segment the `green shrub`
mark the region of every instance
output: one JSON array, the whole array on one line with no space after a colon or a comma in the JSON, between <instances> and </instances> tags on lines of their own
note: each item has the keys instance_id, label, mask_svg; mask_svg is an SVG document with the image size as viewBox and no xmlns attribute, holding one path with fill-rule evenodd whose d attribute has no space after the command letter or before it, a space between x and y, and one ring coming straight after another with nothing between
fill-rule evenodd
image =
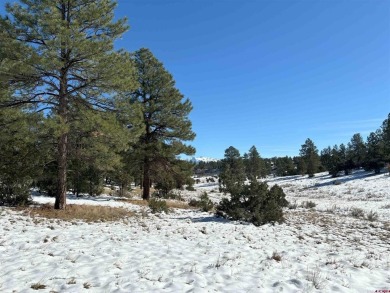
<instances>
[{"instance_id":1,"label":"green shrub","mask_svg":"<svg viewBox=\"0 0 390 293\"><path fill-rule=\"evenodd\" d=\"M223 198L222 200L217 208L217 214L233 220L241 220L253 223L254 225L259 226L271 222L282 222L284 221L282 208L288 206L288 202L285 198L285 194L282 189L282 188L276 185L269 189L267 183L260 183L256 181L252 181L250 185L245 186L240 192L231 194L231 199Z\"/></svg>"},{"instance_id":2,"label":"green shrub","mask_svg":"<svg viewBox=\"0 0 390 293\"><path fill-rule=\"evenodd\" d=\"M166 201L162 200L160 200L152 198L152 199L149 200L149 208L150 208L152 213L160 213L162 212L169 213L169 209L167 205Z\"/></svg>"},{"instance_id":3,"label":"green shrub","mask_svg":"<svg viewBox=\"0 0 390 293\"><path fill-rule=\"evenodd\" d=\"M190 185L186 187L186 190L191 191L196 191L196 189L191 185Z\"/></svg>"},{"instance_id":4,"label":"green shrub","mask_svg":"<svg viewBox=\"0 0 390 293\"><path fill-rule=\"evenodd\" d=\"M152 198L153 197L164 199L169 199L173 200L184 201L184 198L182 197L180 192L178 193L171 192L167 193L155 192L152 194Z\"/></svg>"},{"instance_id":5,"label":"green shrub","mask_svg":"<svg viewBox=\"0 0 390 293\"><path fill-rule=\"evenodd\" d=\"M15 206L26 205L30 203L31 201L30 195L29 184L28 184L24 182L13 182L1 183L0 181L0 206L3 205Z\"/></svg>"},{"instance_id":6,"label":"green shrub","mask_svg":"<svg viewBox=\"0 0 390 293\"><path fill-rule=\"evenodd\" d=\"M202 211L207 212L213 209L214 208L214 204L213 203L209 198L207 192L205 192L201 195L200 200L198 200L192 199L189 203L190 206L197 207L201 209Z\"/></svg>"}]
</instances>

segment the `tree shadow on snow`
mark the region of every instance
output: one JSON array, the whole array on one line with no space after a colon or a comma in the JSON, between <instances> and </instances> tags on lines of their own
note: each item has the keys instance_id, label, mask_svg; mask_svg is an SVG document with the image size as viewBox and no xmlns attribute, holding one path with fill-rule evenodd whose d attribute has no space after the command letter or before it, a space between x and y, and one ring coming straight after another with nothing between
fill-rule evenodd
<instances>
[{"instance_id":1,"label":"tree shadow on snow","mask_svg":"<svg viewBox=\"0 0 390 293\"><path fill-rule=\"evenodd\" d=\"M190 220L194 223L208 223L212 222L217 223L222 223L227 224L225 223L229 223L233 222L226 219L221 217L213 216L209 215L211 216L207 216L201 217L203 216L197 217L178 217L174 219L179 220Z\"/></svg>"},{"instance_id":2,"label":"tree shadow on snow","mask_svg":"<svg viewBox=\"0 0 390 293\"><path fill-rule=\"evenodd\" d=\"M338 185L346 183L352 181L376 176L380 176L384 175L384 173L376 174L371 172L363 171L356 171L358 172L348 175L343 175L336 177L333 178L329 175L325 175L325 178L321 178L321 180L328 180L328 181L321 183L317 183L314 185L307 188L315 188L329 186L334 185Z\"/></svg>"},{"instance_id":3,"label":"tree shadow on snow","mask_svg":"<svg viewBox=\"0 0 390 293\"><path fill-rule=\"evenodd\" d=\"M115 198L107 197L95 196L91 196L87 195L77 196L73 194L67 194L67 199L76 200L88 200L92 201L101 202L110 201L114 199Z\"/></svg>"}]
</instances>

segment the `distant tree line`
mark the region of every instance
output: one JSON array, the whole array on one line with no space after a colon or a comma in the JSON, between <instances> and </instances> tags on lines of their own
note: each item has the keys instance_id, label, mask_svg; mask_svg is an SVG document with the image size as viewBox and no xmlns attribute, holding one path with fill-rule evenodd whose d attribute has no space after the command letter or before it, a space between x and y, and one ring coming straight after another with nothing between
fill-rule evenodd
<instances>
[{"instance_id":1,"label":"distant tree line","mask_svg":"<svg viewBox=\"0 0 390 293\"><path fill-rule=\"evenodd\" d=\"M390 114L388 114L388 118L384 120L382 124L376 131L369 134L366 140L358 133L354 134L351 139L346 145L342 143L341 144L327 147L320 152L313 141L309 137L301 147L298 156L291 157L287 156L283 157L261 158L255 146L242 156L240 156L239 151L233 147L227 149L225 155L225 159L214 162L199 163L195 166L195 170L213 170L218 173L222 171L224 161L231 157L240 158L240 167L236 167L222 176L227 176L228 173L238 173L248 179L255 178L262 178L268 175L280 176L303 175L307 175L312 178L315 173L327 171L334 177L342 174L349 175L353 170L362 168L367 171L372 171L378 174L386 166L390 169Z\"/></svg>"},{"instance_id":2,"label":"distant tree line","mask_svg":"<svg viewBox=\"0 0 390 293\"><path fill-rule=\"evenodd\" d=\"M257 180L271 174L280 176L295 175L307 175L312 178L316 172L328 170L333 177L337 177L341 171L347 176L354 169L360 168L377 173L387 164L390 173L390 114L378 130L369 134L366 143L360 134L354 134L348 144L325 148L320 155L313 141L308 138L301 147L298 157L277 157L269 159L262 159L254 145L245 155L241 156L239 150L231 146L225 150L225 156L216 166L220 166L219 175L219 181L220 191L230 196L223 198L217 208L217 214L230 219L247 221L257 225L262 225L266 223L283 222L283 208L288 205L284 191L277 184L269 188L267 183Z\"/></svg>"},{"instance_id":3,"label":"distant tree line","mask_svg":"<svg viewBox=\"0 0 390 293\"><path fill-rule=\"evenodd\" d=\"M376 131L370 133L365 142L360 133L354 134L351 139L346 145L342 143L339 145L329 146L321 151L320 153L312 140L308 138L301 147L300 152L300 156L296 157L272 158L274 174L279 176L290 175L303 175L307 174L311 177L318 172L328 171L334 178L342 173L348 176L355 169L362 168L367 171L372 171L379 174L384 167L390 168L390 113L388 117Z\"/></svg>"}]
</instances>

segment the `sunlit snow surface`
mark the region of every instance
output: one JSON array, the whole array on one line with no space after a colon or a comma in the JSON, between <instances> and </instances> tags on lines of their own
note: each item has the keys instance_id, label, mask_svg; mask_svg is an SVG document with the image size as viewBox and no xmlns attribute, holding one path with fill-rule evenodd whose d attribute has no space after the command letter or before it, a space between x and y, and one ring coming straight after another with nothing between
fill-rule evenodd
<instances>
[{"instance_id":1,"label":"sunlit snow surface","mask_svg":"<svg viewBox=\"0 0 390 293\"><path fill-rule=\"evenodd\" d=\"M283 187L290 202L314 201L317 205L314 210L299 208L285 211L286 223L258 227L248 224L227 221L199 211L177 210L169 214L141 216L141 210L145 208L116 201L107 197L88 199L68 199L68 203L120 206L136 211L140 215L120 222L88 224L77 220L72 223L53 220L38 220L6 208L0 208L0 292L36 292L30 286L38 283L47 286L37 292L374 292L378 290L390 290L390 176L383 174L370 176L362 171L353 175L334 179L323 173L312 179L299 176L267 179L269 185L278 184ZM215 202L219 201L222 196L218 191L218 183L207 183L203 177L200 184L195 185L196 192L180 191L188 201L206 191ZM376 221L352 218L351 208L362 208L367 215L371 211L376 212L380 218ZM53 202L52 198L34 196L36 202ZM280 255L281 262L271 258L274 253ZM341 184L335 185L335 180L339 180Z\"/></svg>"}]
</instances>

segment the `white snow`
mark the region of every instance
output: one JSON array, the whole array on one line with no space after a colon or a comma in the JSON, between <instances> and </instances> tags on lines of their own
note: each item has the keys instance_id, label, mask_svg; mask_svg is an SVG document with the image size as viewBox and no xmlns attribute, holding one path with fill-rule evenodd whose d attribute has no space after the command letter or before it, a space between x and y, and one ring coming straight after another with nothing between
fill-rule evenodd
<instances>
[{"instance_id":1,"label":"white snow","mask_svg":"<svg viewBox=\"0 0 390 293\"><path fill-rule=\"evenodd\" d=\"M0 292L35 292L30 286L38 283L47 286L39 292L374 292L378 290L390 290L390 177L384 174L369 176L362 171L350 176L333 179L324 173L311 179L299 176L267 179L269 185L278 184L283 187L290 202L314 201L317 205L313 210L302 208L286 210L286 223L256 227L250 224L229 221L215 217L211 214L190 210L177 210L169 214L137 216L119 222L85 223L81 221L67 222L29 217L9 208L0 207ZM137 212L144 208L104 197L79 199L70 197L67 203L121 206ZM195 186L197 192L181 191L187 199L207 191L214 201L219 201L222 196L218 191L218 183L208 183L204 180ZM367 213L374 210L379 218L375 221L351 217L351 208L361 208ZM52 198L34 195L34 200L42 203L53 202ZM341 184L332 184L337 179Z\"/></svg>"},{"instance_id":2,"label":"white snow","mask_svg":"<svg viewBox=\"0 0 390 293\"><path fill-rule=\"evenodd\" d=\"M200 157L194 157L190 160L195 163L204 162L206 163L211 162L217 162L218 160L218 159L207 157L202 156Z\"/></svg>"}]
</instances>

